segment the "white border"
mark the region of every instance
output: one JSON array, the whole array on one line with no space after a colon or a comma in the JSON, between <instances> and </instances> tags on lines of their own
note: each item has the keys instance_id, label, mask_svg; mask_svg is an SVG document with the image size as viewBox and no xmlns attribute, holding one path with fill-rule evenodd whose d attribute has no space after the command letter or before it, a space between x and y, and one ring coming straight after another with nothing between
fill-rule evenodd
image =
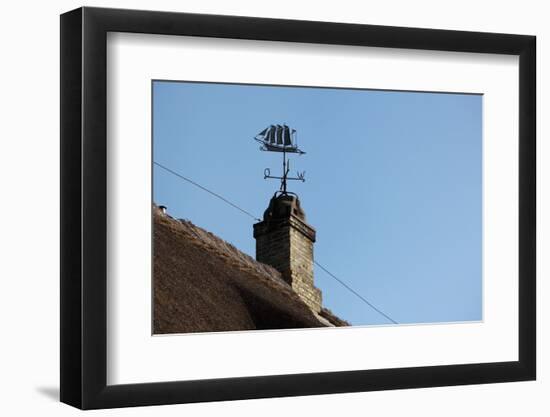
<instances>
[{"instance_id":1,"label":"white border","mask_svg":"<svg viewBox=\"0 0 550 417\"><path fill-rule=\"evenodd\" d=\"M400 50L288 43L112 33L108 37L108 295L108 384L153 382L228 377L505 361L518 360L518 56ZM483 160L483 230L484 322L475 323L309 330L249 332L150 337L151 311L151 136L151 79L163 79L410 90L484 93ZM265 62L294 62L291 67L286 65L266 66Z\"/></svg>"}]
</instances>

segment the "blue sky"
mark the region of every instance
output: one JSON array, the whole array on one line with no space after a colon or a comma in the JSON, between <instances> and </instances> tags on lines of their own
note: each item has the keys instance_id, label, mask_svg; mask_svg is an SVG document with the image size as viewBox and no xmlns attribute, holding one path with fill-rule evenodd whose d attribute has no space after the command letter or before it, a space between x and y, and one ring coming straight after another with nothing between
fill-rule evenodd
<instances>
[{"instance_id":1,"label":"blue sky","mask_svg":"<svg viewBox=\"0 0 550 417\"><path fill-rule=\"evenodd\" d=\"M317 230L316 260L399 323L425 323L482 320L482 95L221 84L153 81L153 144L154 160L218 193L260 218L278 185L277 180L263 180L264 167L277 175L281 169L281 154L260 151L253 137L270 124L285 123L297 130L300 147L308 154L291 156L292 172L306 170L306 183L290 182L289 190L298 194L310 224ZM154 166L153 195L155 203L165 205L172 216L187 219L223 238L254 257L255 243L252 233L253 220L205 192ZM316 266L314 283L323 291L323 304L354 325L387 324L386 320Z\"/></svg>"}]
</instances>

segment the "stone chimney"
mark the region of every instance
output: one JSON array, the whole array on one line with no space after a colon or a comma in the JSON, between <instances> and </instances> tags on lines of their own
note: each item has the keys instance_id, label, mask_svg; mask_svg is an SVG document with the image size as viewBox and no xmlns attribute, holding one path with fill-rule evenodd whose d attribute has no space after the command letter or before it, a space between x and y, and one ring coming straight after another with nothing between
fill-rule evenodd
<instances>
[{"instance_id":1,"label":"stone chimney","mask_svg":"<svg viewBox=\"0 0 550 417\"><path fill-rule=\"evenodd\" d=\"M254 224L254 237L256 241L256 257L257 261L270 265L277 269L305 303L316 313L321 312L322 300L321 291L314 286L313 267L313 245L315 241L316 230L306 223L305 214L300 205L299 199L295 196L288 194L283 194L272 198L261 222Z\"/></svg>"}]
</instances>

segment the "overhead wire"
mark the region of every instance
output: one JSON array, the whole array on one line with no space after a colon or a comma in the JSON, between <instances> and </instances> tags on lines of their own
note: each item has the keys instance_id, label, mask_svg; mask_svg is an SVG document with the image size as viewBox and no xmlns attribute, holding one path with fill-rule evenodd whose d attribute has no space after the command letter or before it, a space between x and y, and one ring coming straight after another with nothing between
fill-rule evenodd
<instances>
[{"instance_id":1,"label":"overhead wire","mask_svg":"<svg viewBox=\"0 0 550 417\"><path fill-rule=\"evenodd\" d=\"M179 173L155 161L153 163L160 168L173 175L193 185L217 198L258 222L262 220L255 216L253 214L234 203L230 201L226 198L202 185ZM398 324L398 322L373 304L347 284L346 282L339 278L318 262L314 260L313 262L328 275L353 294L372 309L385 318L394 324Z\"/></svg>"},{"instance_id":2,"label":"overhead wire","mask_svg":"<svg viewBox=\"0 0 550 417\"><path fill-rule=\"evenodd\" d=\"M154 161L153 163L164 170L189 183L193 185L214 196L229 205L240 211L253 219L257 221L261 221L261 220L246 210L238 206L219 194L201 185L187 177L184 176L159 163Z\"/></svg>"},{"instance_id":3,"label":"overhead wire","mask_svg":"<svg viewBox=\"0 0 550 417\"><path fill-rule=\"evenodd\" d=\"M342 280L336 276L321 264L314 260L314 263L321 269L331 277L356 296L374 310L388 320L395 324L398 324L398 322L385 313L370 302L361 295Z\"/></svg>"}]
</instances>

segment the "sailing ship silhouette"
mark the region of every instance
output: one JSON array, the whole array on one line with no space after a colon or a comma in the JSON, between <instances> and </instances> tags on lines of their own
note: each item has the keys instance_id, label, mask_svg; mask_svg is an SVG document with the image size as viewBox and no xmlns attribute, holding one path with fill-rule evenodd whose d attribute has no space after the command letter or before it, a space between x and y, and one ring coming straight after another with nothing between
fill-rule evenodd
<instances>
[{"instance_id":1,"label":"sailing ship silhouette","mask_svg":"<svg viewBox=\"0 0 550 417\"><path fill-rule=\"evenodd\" d=\"M276 124L278 125L271 125L256 135L254 139L262 144L261 150L268 151L303 154L306 153L298 148L297 139L297 133L295 129L289 128L286 124L282 125Z\"/></svg>"}]
</instances>

